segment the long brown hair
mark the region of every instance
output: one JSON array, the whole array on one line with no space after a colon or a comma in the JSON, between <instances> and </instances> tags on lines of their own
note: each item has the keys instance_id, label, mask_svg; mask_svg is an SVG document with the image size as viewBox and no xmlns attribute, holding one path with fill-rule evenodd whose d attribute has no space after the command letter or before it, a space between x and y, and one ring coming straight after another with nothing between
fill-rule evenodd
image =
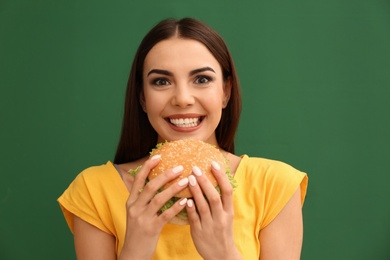
<instances>
[{"instance_id":1,"label":"long brown hair","mask_svg":"<svg viewBox=\"0 0 390 260\"><path fill-rule=\"evenodd\" d=\"M234 154L234 138L238 126L241 109L241 96L239 83L232 57L223 39L211 28L202 22L192 18L185 18L180 20L174 19L167 19L160 22L154 27L149 32L142 41L138 49L134 58L127 86L123 121L121 134L114 161L114 163L124 163L136 160L147 155L150 150L156 145L158 135L149 122L147 115L143 110L140 103L140 98L143 94L143 68L145 57L155 44L163 40L175 37L197 40L205 45L213 55L219 63L222 69L223 75L225 81L229 80L231 85L231 92L229 101L225 109L223 109L220 122L215 131L218 144L223 149Z\"/></svg>"}]
</instances>

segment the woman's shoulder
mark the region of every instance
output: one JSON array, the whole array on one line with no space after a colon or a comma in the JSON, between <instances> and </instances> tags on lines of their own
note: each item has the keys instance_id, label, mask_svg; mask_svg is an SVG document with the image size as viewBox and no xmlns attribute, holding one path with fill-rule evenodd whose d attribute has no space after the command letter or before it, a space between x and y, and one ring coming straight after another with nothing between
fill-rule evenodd
<instances>
[{"instance_id":1,"label":"woman's shoulder","mask_svg":"<svg viewBox=\"0 0 390 260\"><path fill-rule=\"evenodd\" d=\"M247 170L256 171L296 171L298 170L291 165L285 162L278 160L266 158L258 157L251 157L245 154L241 156L242 158L241 166Z\"/></svg>"},{"instance_id":2,"label":"woman's shoulder","mask_svg":"<svg viewBox=\"0 0 390 260\"><path fill-rule=\"evenodd\" d=\"M81 171L72 182L69 187L73 190L83 191L87 191L90 193L102 193L102 191L106 190L108 191L114 189L118 190L123 190L123 182L117 168L113 162L108 161L104 164L90 166Z\"/></svg>"},{"instance_id":3,"label":"woman's shoulder","mask_svg":"<svg viewBox=\"0 0 390 260\"><path fill-rule=\"evenodd\" d=\"M130 172L131 170L135 170L139 167L142 166L147 159L149 157L144 157L137 160L125 163L119 164L117 164L117 169L121 171L121 175L123 175Z\"/></svg>"},{"instance_id":4,"label":"woman's shoulder","mask_svg":"<svg viewBox=\"0 0 390 260\"><path fill-rule=\"evenodd\" d=\"M266 192L270 194L274 192L276 197L280 195L280 190L289 191L284 193L287 197L293 194L299 186L301 189L302 204L304 200L308 183L308 178L306 173L297 169L291 165L283 161L258 157L250 157L246 155L242 155L242 160L236 174L240 182L250 186L261 187L260 192Z\"/></svg>"},{"instance_id":5,"label":"woman's shoulder","mask_svg":"<svg viewBox=\"0 0 390 260\"><path fill-rule=\"evenodd\" d=\"M256 179L263 182L288 182L292 180L299 180L306 179L307 177L306 173L299 170L287 163L279 160L257 157L251 157L244 155L240 164L237 170L237 172L241 177L254 180Z\"/></svg>"},{"instance_id":6,"label":"woman's shoulder","mask_svg":"<svg viewBox=\"0 0 390 260\"><path fill-rule=\"evenodd\" d=\"M145 160L146 159L142 158L141 159L134 161L121 164L115 164L111 161L109 159L106 163L98 165L92 165L82 170L79 175L83 176L84 177L97 177L101 175L105 175L112 172L118 173L118 170L120 170L122 174L124 172L129 172L130 170L135 169L139 166L142 165Z\"/></svg>"},{"instance_id":7,"label":"woman's shoulder","mask_svg":"<svg viewBox=\"0 0 390 260\"><path fill-rule=\"evenodd\" d=\"M75 187L79 187L99 186L103 185L105 183L109 182L118 175L119 175L116 170L114 165L111 161L107 161L107 162L99 165L95 165L89 166L80 171L79 172L74 179L71 184L71 186Z\"/></svg>"},{"instance_id":8,"label":"woman's shoulder","mask_svg":"<svg viewBox=\"0 0 390 260\"><path fill-rule=\"evenodd\" d=\"M107 161L106 163L98 165L95 165L89 166L81 171L79 175L79 176L88 177L98 176L99 175L104 174L113 170L115 170L114 164L110 161Z\"/></svg>"}]
</instances>

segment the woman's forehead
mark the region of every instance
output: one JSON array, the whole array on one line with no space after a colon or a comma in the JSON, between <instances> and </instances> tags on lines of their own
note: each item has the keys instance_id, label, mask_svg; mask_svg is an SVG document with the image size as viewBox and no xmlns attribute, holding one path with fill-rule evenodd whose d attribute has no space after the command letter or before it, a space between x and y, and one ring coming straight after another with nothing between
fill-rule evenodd
<instances>
[{"instance_id":1,"label":"woman's forehead","mask_svg":"<svg viewBox=\"0 0 390 260\"><path fill-rule=\"evenodd\" d=\"M165 40L159 42L150 50L145 59L144 66L144 72L150 69L160 68L161 69L175 69L182 68L193 69L199 67L204 67L206 66L214 68L216 70L220 70L220 65L216 59L204 44L196 40L179 38L176 37Z\"/></svg>"}]
</instances>

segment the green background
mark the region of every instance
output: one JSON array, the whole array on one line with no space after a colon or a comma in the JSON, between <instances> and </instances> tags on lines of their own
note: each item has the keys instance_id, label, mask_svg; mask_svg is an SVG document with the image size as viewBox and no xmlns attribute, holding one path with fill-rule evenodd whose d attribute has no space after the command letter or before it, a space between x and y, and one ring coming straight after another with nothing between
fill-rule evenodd
<instances>
[{"instance_id":1,"label":"green background","mask_svg":"<svg viewBox=\"0 0 390 260\"><path fill-rule=\"evenodd\" d=\"M35 0L0 0L0 137L1 157L0 200L0 259L74 259L73 240L56 200L78 173L86 167L112 160L120 131L124 93L132 58L143 35L158 21L167 17L194 16L211 25L224 37L234 57L242 85L244 108L237 138L237 154L246 153L250 155L282 160L309 174L310 182L304 209L305 232L302 259L377 259L390 259L390 173L389 169L390 125L390 2L373 0L251 1L208 1L171 1Z\"/></svg>"}]
</instances>

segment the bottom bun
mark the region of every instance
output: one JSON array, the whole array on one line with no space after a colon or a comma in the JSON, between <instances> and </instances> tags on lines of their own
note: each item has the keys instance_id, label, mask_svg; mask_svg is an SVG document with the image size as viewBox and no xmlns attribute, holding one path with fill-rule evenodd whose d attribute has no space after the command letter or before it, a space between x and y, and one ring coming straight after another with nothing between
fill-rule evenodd
<instances>
[{"instance_id":1,"label":"bottom bun","mask_svg":"<svg viewBox=\"0 0 390 260\"><path fill-rule=\"evenodd\" d=\"M181 225L188 225L189 223L188 219L186 218L181 218L180 216L176 215L176 216L172 218L169 222L170 224Z\"/></svg>"}]
</instances>

